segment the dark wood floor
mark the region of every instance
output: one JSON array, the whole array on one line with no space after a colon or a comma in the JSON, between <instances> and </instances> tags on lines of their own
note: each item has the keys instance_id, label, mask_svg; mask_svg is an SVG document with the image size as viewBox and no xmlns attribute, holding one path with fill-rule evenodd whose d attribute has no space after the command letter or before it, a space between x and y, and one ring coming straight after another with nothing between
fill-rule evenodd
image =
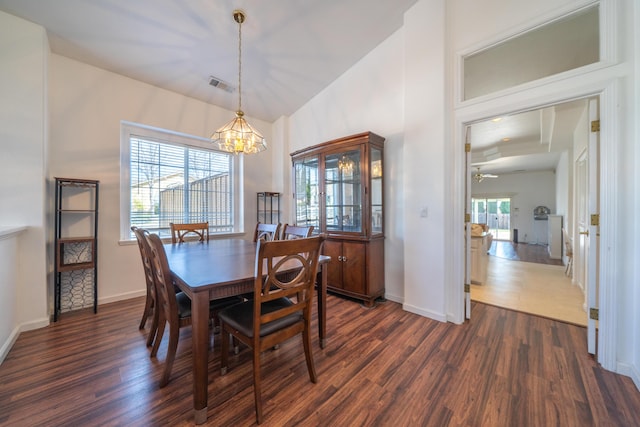
<instances>
[{"instance_id":1,"label":"dark wood floor","mask_svg":"<svg viewBox=\"0 0 640 427\"><path fill-rule=\"evenodd\" d=\"M508 241L500 241L494 239L489 250L489 254L498 257L521 261L553 265L564 265L561 259L551 259L546 245L539 245L523 243L515 243Z\"/></svg>"},{"instance_id":2,"label":"dark wood floor","mask_svg":"<svg viewBox=\"0 0 640 427\"><path fill-rule=\"evenodd\" d=\"M474 302L471 324L457 325L433 321L402 310L400 305L389 301L368 310L355 302L329 296L329 341L326 349L319 349L315 332L313 346L319 383L309 383L300 339L293 339L277 349L263 354L265 426L640 426L640 394L630 379L601 369L587 354L584 328ZM184 328L170 384L162 390L157 387L166 348L166 336L158 360L150 359L143 332L136 329L144 300L137 299L100 306L99 313L64 314L58 324L21 334L0 369L0 426L186 426L192 424L191 328ZM209 403L208 426L249 426L254 424L250 352L245 349L231 359L230 373L219 377L219 346L216 341L209 363Z\"/></svg>"}]
</instances>

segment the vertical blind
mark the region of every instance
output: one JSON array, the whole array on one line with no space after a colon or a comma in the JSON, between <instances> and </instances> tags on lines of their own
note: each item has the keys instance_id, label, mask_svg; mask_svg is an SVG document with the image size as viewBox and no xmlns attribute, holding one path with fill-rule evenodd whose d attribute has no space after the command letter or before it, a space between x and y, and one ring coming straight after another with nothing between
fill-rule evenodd
<instances>
[{"instance_id":1,"label":"vertical blind","mask_svg":"<svg viewBox=\"0 0 640 427\"><path fill-rule=\"evenodd\" d=\"M131 226L138 226L163 235L168 235L170 222L179 223L208 222L212 233L234 231L233 194L233 162L230 154L183 145L154 140L132 135L130 141L130 218Z\"/></svg>"}]
</instances>

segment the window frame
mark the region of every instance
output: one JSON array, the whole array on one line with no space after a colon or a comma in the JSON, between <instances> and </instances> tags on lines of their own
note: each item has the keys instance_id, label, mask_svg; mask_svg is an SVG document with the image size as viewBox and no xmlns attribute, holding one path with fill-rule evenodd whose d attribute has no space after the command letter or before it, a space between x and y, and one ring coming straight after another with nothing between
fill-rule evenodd
<instances>
[{"instance_id":1,"label":"window frame","mask_svg":"<svg viewBox=\"0 0 640 427\"><path fill-rule=\"evenodd\" d=\"M227 155L230 153L212 148L212 142L206 138L154 127L132 122L121 121L120 148L120 242L127 242L136 241L130 230L131 224L131 173L130 169L131 165L131 137L138 137L163 144L213 151ZM244 200L243 169L243 161L242 156L234 155L229 155L231 162L231 172L233 231L223 233L212 233L212 236L226 236L243 233L244 216L242 200ZM170 235L162 235L163 240L170 240Z\"/></svg>"}]
</instances>

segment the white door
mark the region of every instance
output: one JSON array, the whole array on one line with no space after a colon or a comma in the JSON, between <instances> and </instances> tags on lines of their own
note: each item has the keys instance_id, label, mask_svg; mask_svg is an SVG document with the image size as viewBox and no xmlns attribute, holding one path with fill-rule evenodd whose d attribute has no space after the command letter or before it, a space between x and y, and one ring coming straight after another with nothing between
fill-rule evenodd
<instances>
[{"instance_id":1,"label":"white door","mask_svg":"<svg viewBox=\"0 0 640 427\"><path fill-rule=\"evenodd\" d=\"M584 245L586 265L587 305L589 315L587 328L588 336L588 352L596 355L596 336L599 305L598 297L599 293L599 273L598 269L599 261L598 257L599 251L599 126L599 114L598 99L590 99L589 104L589 116L591 129L589 133L587 177L587 193L588 221L580 231L580 237L584 237L584 242L580 243Z\"/></svg>"},{"instance_id":2,"label":"white door","mask_svg":"<svg viewBox=\"0 0 640 427\"><path fill-rule=\"evenodd\" d=\"M464 221L465 231L465 266L464 287L465 309L465 318L470 320L471 304L471 296L470 292L471 276L471 206L471 152L470 137L471 129L468 125L466 128L465 149L465 217Z\"/></svg>"},{"instance_id":3,"label":"white door","mask_svg":"<svg viewBox=\"0 0 640 427\"><path fill-rule=\"evenodd\" d=\"M589 210L588 203L588 148L587 148L578 156L575 166L575 177L576 183L575 187L576 201L576 211L575 215L576 221L576 228L573 240L575 242L574 247L574 280L584 293L584 304L583 306L586 312L588 306L587 291L587 263L588 241L584 234L588 229L588 215Z\"/></svg>"}]
</instances>

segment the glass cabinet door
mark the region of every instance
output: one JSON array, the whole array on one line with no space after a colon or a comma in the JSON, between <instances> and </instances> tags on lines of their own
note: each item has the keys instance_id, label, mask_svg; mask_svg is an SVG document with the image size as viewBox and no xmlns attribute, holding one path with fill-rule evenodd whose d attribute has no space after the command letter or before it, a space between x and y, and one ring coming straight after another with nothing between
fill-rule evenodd
<instances>
[{"instance_id":1,"label":"glass cabinet door","mask_svg":"<svg viewBox=\"0 0 640 427\"><path fill-rule=\"evenodd\" d=\"M362 233L363 229L362 218L362 194L361 171L361 150L354 150L345 152L327 155L325 159L325 180L324 184L325 198L326 232L345 232Z\"/></svg>"},{"instance_id":2,"label":"glass cabinet door","mask_svg":"<svg viewBox=\"0 0 640 427\"><path fill-rule=\"evenodd\" d=\"M379 234L383 233L383 184L382 161L382 150L372 147L371 150L371 156L369 168L371 177L371 234Z\"/></svg>"},{"instance_id":3,"label":"glass cabinet door","mask_svg":"<svg viewBox=\"0 0 640 427\"><path fill-rule=\"evenodd\" d=\"M294 162L295 184L295 195L296 225L301 226L314 226L314 231L321 232L320 226L319 189L318 175L319 171L319 166L318 157L307 157Z\"/></svg>"}]
</instances>

